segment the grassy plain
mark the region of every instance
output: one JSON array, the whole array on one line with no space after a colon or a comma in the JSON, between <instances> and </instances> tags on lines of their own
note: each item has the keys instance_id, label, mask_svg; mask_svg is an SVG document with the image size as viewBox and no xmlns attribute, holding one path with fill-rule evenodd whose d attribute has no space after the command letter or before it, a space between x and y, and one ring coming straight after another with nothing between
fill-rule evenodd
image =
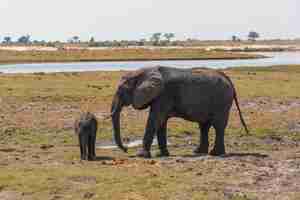
<instances>
[{"instance_id":1,"label":"grassy plain","mask_svg":"<svg viewBox=\"0 0 300 200\"><path fill-rule=\"evenodd\" d=\"M0 64L7 63L23 63L46 62L68 62L91 61L111 61L152 60L173 60L216 59L231 59L256 58L262 56L251 54L244 54L227 52L217 51L219 52L211 51L206 51L202 49L185 48L179 49L145 49L141 48L135 49L129 48L131 49L122 48L124 49L115 49L111 49L95 50L73 50L43 51L0 51Z\"/></svg>"},{"instance_id":2,"label":"grassy plain","mask_svg":"<svg viewBox=\"0 0 300 200\"><path fill-rule=\"evenodd\" d=\"M150 199L215 199L244 200L267 199L290 199L295 200L300 198L300 92L300 66L278 66L266 68L245 67L225 70L235 83L244 115L251 131L251 136L245 136L234 105L225 140L228 155L222 158L209 156L193 157L192 149L198 144L198 130L195 124L178 119L171 119L168 129L171 157L165 159L155 158L148 160L135 158L136 148L131 148L128 155L116 150L97 149L97 160L92 162L79 162L79 149L72 128L74 119L83 110L89 110L95 113L99 120L98 142L110 141L111 135L111 125L109 120L104 120L110 109L110 103L119 78L125 72L102 72L37 74L0 74L0 199L131 199L135 200ZM126 141L142 137L147 115L146 111L137 112L127 107L122 114L122 134ZM212 147L214 137L213 130L211 130L210 138ZM153 155L157 148L153 146Z\"/></svg>"}]
</instances>

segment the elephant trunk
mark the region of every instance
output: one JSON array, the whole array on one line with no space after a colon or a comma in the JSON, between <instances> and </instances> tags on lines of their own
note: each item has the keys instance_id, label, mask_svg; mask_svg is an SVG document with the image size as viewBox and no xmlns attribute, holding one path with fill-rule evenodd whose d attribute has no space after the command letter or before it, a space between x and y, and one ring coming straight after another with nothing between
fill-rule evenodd
<instances>
[{"instance_id":1,"label":"elephant trunk","mask_svg":"<svg viewBox=\"0 0 300 200\"><path fill-rule=\"evenodd\" d=\"M123 146L123 145L120 133L120 115L122 108L122 104L119 97L116 95L114 98L112 105L111 111L112 113L111 117L112 116L113 134L115 142L119 148L125 152L127 152L127 148Z\"/></svg>"}]
</instances>

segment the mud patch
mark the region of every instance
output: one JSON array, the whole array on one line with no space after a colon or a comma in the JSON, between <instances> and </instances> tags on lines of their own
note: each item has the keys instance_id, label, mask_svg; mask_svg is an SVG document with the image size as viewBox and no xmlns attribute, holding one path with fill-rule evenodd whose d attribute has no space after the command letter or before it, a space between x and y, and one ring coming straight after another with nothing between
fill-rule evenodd
<instances>
[{"instance_id":1,"label":"mud patch","mask_svg":"<svg viewBox=\"0 0 300 200\"><path fill-rule=\"evenodd\" d=\"M0 191L0 199L3 200L21 200L23 199L22 195L23 196L21 193L13 191Z\"/></svg>"},{"instance_id":2,"label":"mud patch","mask_svg":"<svg viewBox=\"0 0 300 200\"><path fill-rule=\"evenodd\" d=\"M89 185L93 185L97 184L97 180L96 177L92 176L72 176L74 177L70 177L69 180L75 183L85 184Z\"/></svg>"},{"instance_id":3,"label":"mud patch","mask_svg":"<svg viewBox=\"0 0 300 200\"><path fill-rule=\"evenodd\" d=\"M118 148L114 142L110 142L106 141L107 142L103 142L97 143L97 144L96 148L103 149L113 149ZM144 142L140 139L133 140L131 141L128 139L127 138L128 143L124 145L130 148L141 146L143 143ZM153 145L158 145L158 143L156 139L155 140L154 138L152 146ZM168 145L172 144L168 142Z\"/></svg>"}]
</instances>

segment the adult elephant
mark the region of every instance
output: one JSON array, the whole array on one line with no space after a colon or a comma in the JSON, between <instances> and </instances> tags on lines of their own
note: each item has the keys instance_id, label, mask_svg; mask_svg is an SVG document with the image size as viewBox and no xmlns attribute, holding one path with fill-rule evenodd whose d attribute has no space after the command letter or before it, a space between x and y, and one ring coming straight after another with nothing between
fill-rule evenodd
<instances>
[{"instance_id":1,"label":"adult elephant","mask_svg":"<svg viewBox=\"0 0 300 200\"><path fill-rule=\"evenodd\" d=\"M234 99L239 112L240 119L247 133L248 129L243 119L239 106L235 89L231 80L223 72L202 68L182 69L158 66L156 67L142 69L125 74L121 79L113 99L111 108L112 114L113 133L116 143L123 151L127 152L127 148L123 146L120 134L120 113L123 107L131 105L138 110L145 109L150 106L149 114L143 140L143 148L136 154L141 157L150 158L151 156L150 150L155 132L157 136L160 152L160 156L169 156L167 145L167 134L166 132L168 119L172 117L178 117L198 123L200 128L200 145L193 151L196 153L207 154L209 146L208 133L211 126L215 128L216 132L215 143L213 148L210 153L212 155L225 155L224 134L227 125L231 107Z\"/></svg>"}]
</instances>

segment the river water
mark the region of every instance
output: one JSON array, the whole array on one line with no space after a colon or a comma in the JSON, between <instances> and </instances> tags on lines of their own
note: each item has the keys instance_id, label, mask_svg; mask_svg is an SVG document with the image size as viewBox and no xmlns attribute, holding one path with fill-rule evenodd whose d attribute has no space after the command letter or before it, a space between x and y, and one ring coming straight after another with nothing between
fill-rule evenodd
<instances>
[{"instance_id":1,"label":"river water","mask_svg":"<svg viewBox=\"0 0 300 200\"><path fill-rule=\"evenodd\" d=\"M263 52L258 54L264 55L270 58L256 59L247 59L225 60L197 60L155 61L127 61L121 62L117 61L107 62L84 62L62 63L46 63L24 64L14 64L0 65L0 72L5 73L34 73L43 72L47 73L58 72L71 72L94 71L100 71L98 70L107 71L130 70L134 70L138 68L154 66L159 65L166 66L170 66L182 68L197 67L207 67L211 68L220 69L229 67L250 66L264 66L281 65L300 64L300 52L269 52L267 53Z\"/></svg>"}]
</instances>

